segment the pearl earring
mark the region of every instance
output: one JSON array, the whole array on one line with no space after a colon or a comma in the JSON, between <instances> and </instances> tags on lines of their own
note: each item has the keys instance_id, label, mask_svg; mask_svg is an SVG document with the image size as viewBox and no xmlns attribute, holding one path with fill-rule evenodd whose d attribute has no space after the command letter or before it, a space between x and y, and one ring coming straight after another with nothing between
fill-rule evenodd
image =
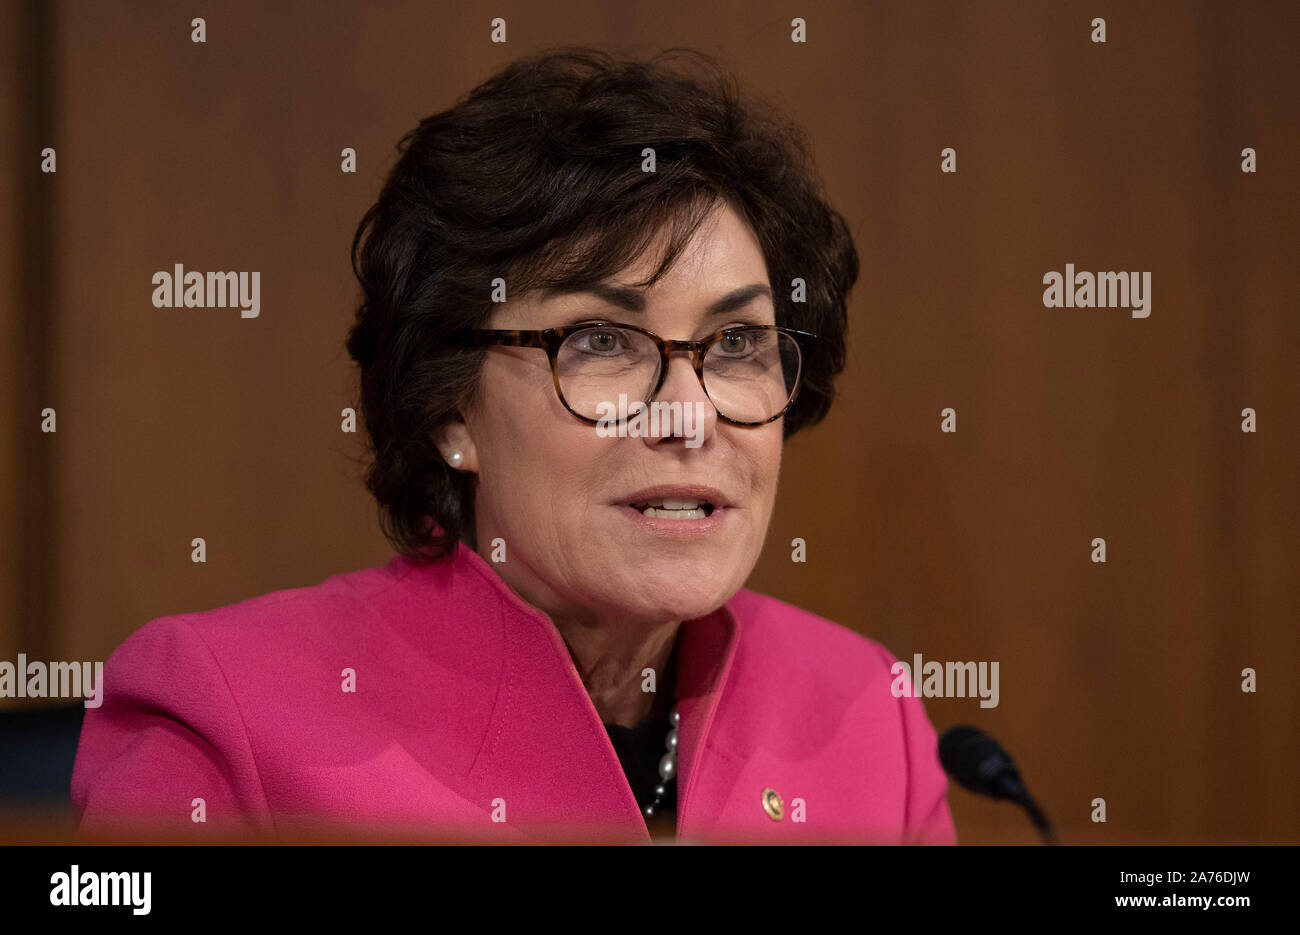
<instances>
[{"instance_id":1,"label":"pearl earring","mask_svg":"<svg viewBox=\"0 0 1300 935\"><path fill-rule=\"evenodd\" d=\"M450 453L448 460L452 467L458 469L462 465L463 459L462 451L456 450Z\"/></svg>"}]
</instances>

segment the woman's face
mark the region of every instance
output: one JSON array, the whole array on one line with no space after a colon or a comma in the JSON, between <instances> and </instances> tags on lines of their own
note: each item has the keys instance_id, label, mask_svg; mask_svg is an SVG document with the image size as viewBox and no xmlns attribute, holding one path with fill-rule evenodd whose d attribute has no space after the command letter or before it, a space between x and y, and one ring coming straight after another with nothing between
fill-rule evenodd
<instances>
[{"instance_id":1,"label":"woman's face","mask_svg":"<svg viewBox=\"0 0 1300 935\"><path fill-rule=\"evenodd\" d=\"M504 540L506 560L493 566L517 593L549 614L574 619L656 622L690 619L712 611L742 587L761 550L774 503L783 442L781 419L753 428L719 422L685 352L673 354L657 401L677 401L705 414L692 439L672 436L668 425L656 437L606 437L568 412L557 398L545 350L493 346L485 357L479 398L443 449L461 449L464 469L477 472L476 516L478 551L491 561L494 539ZM730 324L775 324L766 265L754 233L726 203L710 214L669 272L649 290L640 290L644 309L636 312L590 292L526 297L500 305L487 324L487 328L539 329L601 319L639 325L666 339L698 339ZM716 504L708 518L649 518L631 505L649 492L674 499L706 499ZM653 249L608 284L619 286L645 279L659 253ZM730 293L752 286L763 291L741 306L712 316L706 309Z\"/></svg>"}]
</instances>

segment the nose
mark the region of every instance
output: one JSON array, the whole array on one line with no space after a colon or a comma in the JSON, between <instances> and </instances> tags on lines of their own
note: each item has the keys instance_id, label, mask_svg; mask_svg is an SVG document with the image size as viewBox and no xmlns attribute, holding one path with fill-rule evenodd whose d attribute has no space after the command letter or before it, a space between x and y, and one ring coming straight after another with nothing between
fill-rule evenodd
<instances>
[{"instance_id":1,"label":"nose","mask_svg":"<svg viewBox=\"0 0 1300 935\"><path fill-rule=\"evenodd\" d=\"M651 420L651 434L644 440L651 446L662 444L674 438L684 438L687 447L697 447L712 438L717 424L717 412L696 375L689 354L680 352L670 355L668 367L663 385L651 404L661 403L657 427ZM680 402L680 407L672 405Z\"/></svg>"}]
</instances>

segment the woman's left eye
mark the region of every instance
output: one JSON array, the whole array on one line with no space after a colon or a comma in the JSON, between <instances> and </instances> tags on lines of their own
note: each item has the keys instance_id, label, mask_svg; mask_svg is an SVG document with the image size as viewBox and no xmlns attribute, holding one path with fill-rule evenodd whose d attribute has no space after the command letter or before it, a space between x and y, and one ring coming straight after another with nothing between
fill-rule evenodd
<instances>
[{"instance_id":1,"label":"woman's left eye","mask_svg":"<svg viewBox=\"0 0 1300 935\"><path fill-rule=\"evenodd\" d=\"M749 334L741 332L724 335L720 342L721 347L724 352L731 353L743 352L750 346L751 338Z\"/></svg>"}]
</instances>

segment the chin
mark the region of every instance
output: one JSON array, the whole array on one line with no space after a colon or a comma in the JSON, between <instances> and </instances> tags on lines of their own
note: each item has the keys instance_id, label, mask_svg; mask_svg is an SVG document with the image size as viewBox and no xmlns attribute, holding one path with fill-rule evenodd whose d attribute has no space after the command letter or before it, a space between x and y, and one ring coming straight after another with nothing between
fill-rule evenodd
<instances>
[{"instance_id":1,"label":"chin","mask_svg":"<svg viewBox=\"0 0 1300 935\"><path fill-rule=\"evenodd\" d=\"M664 567L654 570L646 569L644 574L627 583L624 593L637 599L628 602L627 613L653 620L669 619L686 620L706 615L725 603L743 585L744 576L737 576L733 568L702 567L697 563L669 563Z\"/></svg>"}]
</instances>

